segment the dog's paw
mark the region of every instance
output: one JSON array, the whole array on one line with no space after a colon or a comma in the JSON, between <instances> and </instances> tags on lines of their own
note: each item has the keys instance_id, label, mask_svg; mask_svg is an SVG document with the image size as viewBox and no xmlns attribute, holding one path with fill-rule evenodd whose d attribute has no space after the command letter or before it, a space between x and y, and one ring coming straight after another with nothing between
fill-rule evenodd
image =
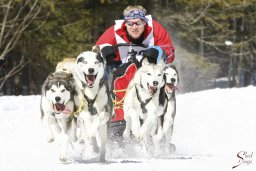
<instances>
[{"instance_id":1,"label":"dog's paw","mask_svg":"<svg viewBox=\"0 0 256 171\"><path fill-rule=\"evenodd\" d=\"M137 139L139 141L143 140L143 136L140 134L138 134Z\"/></svg>"},{"instance_id":2,"label":"dog's paw","mask_svg":"<svg viewBox=\"0 0 256 171\"><path fill-rule=\"evenodd\" d=\"M169 151L170 153L174 153L176 151L176 147L175 144L170 143L169 146Z\"/></svg>"},{"instance_id":3,"label":"dog's paw","mask_svg":"<svg viewBox=\"0 0 256 171\"><path fill-rule=\"evenodd\" d=\"M61 161L59 162L64 162L64 163L68 161L68 160L66 155L60 155L59 159Z\"/></svg>"},{"instance_id":4,"label":"dog's paw","mask_svg":"<svg viewBox=\"0 0 256 171\"><path fill-rule=\"evenodd\" d=\"M84 144L85 142L86 141L82 138L79 138L78 141L80 144Z\"/></svg>"},{"instance_id":5,"label":"dog's paw","mask_svg":"<svg viewBox=\"0 0 256 171\"><path fill-rule=\"evenodd\" d=\"M139 129L132 129L132 135L136 138L134 139L139 139L140 135L140 133Z\"/></svg>"},{"instance_id":6,"label":"dog's paw","mask_svg":"<svg viewBox=\"0 0 256 171\"><path fill-rule=\"evenodd\" d=\"M62 162L66 162L68 159L67 151L62 149L60 152L59 160Z\"/></svg>"},{"instance_id":7,"label":"dog's paw","mask_svg":"<svg viewBox=\"0 0 256 171\"><path fill-rule=\"evenodd\" d=\"M47 142L50 143L54 142L55 138L52 136L47 138Z\"/></svg>"}]
</instances>

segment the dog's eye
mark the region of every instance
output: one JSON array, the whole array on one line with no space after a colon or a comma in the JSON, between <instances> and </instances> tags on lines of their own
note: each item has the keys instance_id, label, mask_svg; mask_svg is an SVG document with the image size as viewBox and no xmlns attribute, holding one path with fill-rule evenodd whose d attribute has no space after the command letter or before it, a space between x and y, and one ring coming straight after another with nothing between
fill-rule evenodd
<instances>
[{"instance_id":1,"label":"dog's eye","mask_svg":"<svg viewBox=\"0 0 256 171\"><path fill-rule=\"evenodd\" d=\"M158 74L158 76L161 76L163 74Z\"/></svg>"},{"instance_id":2,"label":"dog's eye","mask_svg":"<svg viewBox=\"0 0 256 171\"><path fill-rule=\"evenodd\" d=\"M99 64L99 61L96 61L95 64Z\"/></svg>"},{"instance_id":3,"label":"dog's eye","mask_svg":"<svg viewBox=\"0 0 256 171\"><path fill-rule=\"evenodd\" d=\"M83 61L83 64L87 64L87 62L85 61Z\"/></svg>"},{"instance_id":4,"label":"dog's eye","mask_svg":"<svg viewBox=\"0 0 256 171\"><path fill-rule=\"evenodd\" d=\"M52 91L50 92L55 92L55 90L53 89L49 89Z\"/></svg>"},{"instance_id":5,"label":"dog's eye","mask_svg":"<svg viewBox=\"0 0 256 171\"><path fill-rule=\"evenodd\" d=\"M147 73L147 75L152 75L149 73Z\"/></svg>"},{"instance_id":6,"label":"dog's eye","mask_svg":"<svg viewBox=\"0 0 256 171\"><path fill-rule=\"evenodd\" d=\"M62 93L66 91L64 88L63 90L61 90Z\"/></svg>"}]
</instances>

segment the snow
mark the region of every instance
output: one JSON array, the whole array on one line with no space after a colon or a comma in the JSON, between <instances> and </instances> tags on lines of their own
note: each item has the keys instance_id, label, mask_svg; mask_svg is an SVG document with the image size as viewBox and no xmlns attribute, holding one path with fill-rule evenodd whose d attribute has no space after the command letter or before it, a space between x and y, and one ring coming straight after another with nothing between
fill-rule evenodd
<instances>
[{"instance_id":1,"label":"snow","mask_svg":"<svg viewBox=\"0 0 256 171\"><path fill-rule=\"evenodd\" d=\"M140 154L140 147L135 145L127 145L123 150L112 144L108 146L107 153L106 163L98 163L94 156L89 156L85 157L80 144L75 144L73 148L70 148L70 156L75 160L71 163L63 164L58 161L59 145L58 139L53 144L48 144L45 138L40 119L40 95L26 96L4 96L0 97L0 117L1 121L0 128L0 171L74 171L90 170L91 171L109 170L114 171L135 171L139 170L154 171L171 171L194 170L198 171L213 170L219 171L226 170L256 170L256 106L256 87L251 86L244 88L220 89L215 89L177 95L177 114L175 119L175 123L173 141L177 149L175 153L157 157L147 158ZM233 169L231 167L242 164Z\"/></svg>"}]
</instances>

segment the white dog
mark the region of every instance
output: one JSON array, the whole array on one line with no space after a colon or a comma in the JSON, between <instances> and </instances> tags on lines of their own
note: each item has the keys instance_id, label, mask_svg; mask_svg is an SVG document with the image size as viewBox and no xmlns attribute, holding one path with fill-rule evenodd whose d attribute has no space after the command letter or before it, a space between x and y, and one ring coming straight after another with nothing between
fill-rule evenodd
<instances>
[{"instance_id":1,"label":"white dog","mask_svg":"<svg viewBox=\"0 0 256 171\"><path fill-rule=\"evenodd\" d=\"M172 65L168 65L170 66L166 66L164 70L164 74L166 79L165 90L167 102L167 106L166 111L163 115L159 116L158 123L157 131L157 135L156 137L158 141L163 140L161 139L165 138L165 145L166 151L175 151L175 145L170 143L172 137L174 121L176 113L176 102L175 91L178 84L179 79L177 69Z\"/></svg>"},{"instance_id":2,"label":"white dog","mask_svg":"<svg viewBox=\"0 0 256 171\"><path fill-rule=\"evenodd\" d=\"M111 116L112 108L112 103L110 97L105 75L105 68L106 64L99 52L99 48L93 48L98 52L88 51L84 52L78 55L74 69L74 77L77 87L78 95L75 96L75 102L76 106L82 106L79 104L83 103L83 109L79 116L80 123L82 131L82 139L86 142L94 143L94 149L99 149L99 157L101 162L105 161L106 146L108 131L109 124ZM85 143L87 145L89 144Z\"/></svg>"},{"instance_id":3,"label":"white dog","mask_svg":"<svg viewBox=\"0 0 256 171\"><path fill-rule=\"evenodd\" d=\"M164 67L164 64L162 60L157 64L149 63L147 59L148 58L144 58L142 62L142 67L139 68L134 77L129 84L124 101L124 116L126 123L126 128L123 134L124 138L130 138L130 130L136 139L142 140L145 153L148 154L147 143L148 143L148 139L152 133L155 131L157 123L157 118L164 113L165 105L166 107L166 102L164 96L164 81L163 77L164 75L163 71Z\"/></svg>"},{"instance_id":4,"label":"white dog","mask_svg":"<svg viewBox=\"0 0 256 171\"><path fill-rule=\"evenodd\" d=\"M76 136L75 131L76 129L75 124L76 126L75 120L72 113L74 110L74 99L73 99L75 91L74 81L72 75L64 72L56 72L49 75L44 83L42 87L41 106L41 119L46 130L47 140L49 143L55 140L54 132L56 131L61 133L61 149L59 158L62 162L67 160L67 154L68 146L71 140L76 141Z\"/></svg>"}]
</instances>

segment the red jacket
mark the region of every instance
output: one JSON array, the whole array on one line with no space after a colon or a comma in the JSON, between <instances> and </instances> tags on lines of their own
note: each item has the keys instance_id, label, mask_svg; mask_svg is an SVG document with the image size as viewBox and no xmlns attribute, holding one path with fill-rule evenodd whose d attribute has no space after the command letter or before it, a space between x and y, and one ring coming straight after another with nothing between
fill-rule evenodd
<instances>
[{"instance_id":1,"label":"red jacket","mask_svg":"<svg viewBox=\"0 0 256 171\"><path fill-rule=\"evenodd\" d=\"M167 30L164 29L161 24L154 20L152 20L153 30L154 44L155 46L159 46L165 51L167 55L167 59L168 59L166 63L171 63L174 59L174 48L170 37L167 31ZM115 31L114 27L116 26L114 25L112 26L105 31L100 37L96 43L96 45L108 44L115 45L117 44L115 33L121 37L125 42L130 43L126 34L126 27L124 22L123 22L120 28ZM149 26L149 24L146 24L144 32L144 38L145 40L152 30L152 27ZM117 54L116 60L121 60L119 54Z\"/></svg>"}]
</instances>

